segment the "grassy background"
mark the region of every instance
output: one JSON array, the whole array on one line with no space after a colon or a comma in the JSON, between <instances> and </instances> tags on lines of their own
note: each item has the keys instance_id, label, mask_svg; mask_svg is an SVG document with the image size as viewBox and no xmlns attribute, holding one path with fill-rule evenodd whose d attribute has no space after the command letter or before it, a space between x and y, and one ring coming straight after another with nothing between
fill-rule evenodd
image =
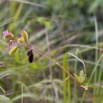
<instances>
[{"instance_id":1,"label":"grassy background","mask_svg":"<svg viewBox=\"0 0 103 103\"><path fill-rule=\"evenodd\" d=\"M8 55L9 48L7 44L3 39L2 34L3 31L8 30L16 36L20 36L20 32L23 28L28 32L29 36L29 42L31 42L34 49L36 48L50 57L55 60L67 70L71 73L79 73L83 68L83 64L73 57L68 55L68 52L72 53L78 57L84 62L86 67L87 81L90 84L89 91L95 102L96 103L103 103L103 78L102 51L103 43L102 45L103 29L102 31L103 25L103 19L102 8L103 10L102 0L43 0L1 0L0 3L0 45L0 88L1 86L0 94L3 95L2 88L5 92L5 95L11 98L14 103L92 103L90 99L80 87L71 79L65 80L68 76L67 74L52 62L46 58L34 52L34 62L30 64L27 58L25 49L22 48L19 53L13 56Z\"/></svg>"}]
</instances>

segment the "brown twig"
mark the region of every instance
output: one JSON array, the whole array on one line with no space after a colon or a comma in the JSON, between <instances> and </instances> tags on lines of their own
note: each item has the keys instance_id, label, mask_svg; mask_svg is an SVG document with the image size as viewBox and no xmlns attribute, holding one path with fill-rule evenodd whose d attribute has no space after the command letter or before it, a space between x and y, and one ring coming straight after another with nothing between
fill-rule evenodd
<instances>
[{"instance_id":1,"label":"brown twig","mask_svg":"<svg viewBox=\"0 0 103 103\"><path fill-rule=\"evenodd\" d=\"M39 50L35 49L34 48L34 52L39 53L37 54L41 55L45 57L54 63L66 72L72 79L76 81L81 88L85 91L89 98L91 99L92 103L96 103L95 102L91 95L89 94L88 90L85 90L86 89L82 87L80 83L76 80L74 76L69 73L66 69L53 59L43 53L39 52Z\"/></svg>"}]
</instances>

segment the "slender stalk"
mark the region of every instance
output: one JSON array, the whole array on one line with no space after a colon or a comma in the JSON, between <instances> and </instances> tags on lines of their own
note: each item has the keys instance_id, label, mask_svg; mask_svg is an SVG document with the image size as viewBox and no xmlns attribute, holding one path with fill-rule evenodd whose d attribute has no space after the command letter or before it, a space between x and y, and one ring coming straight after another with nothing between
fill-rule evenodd
<instances>
[{"instance_id":1,"label":"slender stalk","mask_svg":"<svg viewBox=\"0 0 103 103\"><path fill-rule=\"evenodd\" d=\"M41 55L47 58L58 66L62 69L69 75L71 79L75 80L78 84L86 93L90 99L91 99L92 103L95 103L94 99L92 97L89 93L87 89L86 91L81 85L74 77L73 75L72 75L63 67L57 62L53 59L43 53L39 52L39 50L35 49L33 51L39 54L40 55Z\"/></svg>"},{"instance_id":2,"label":"slender stalk","mask_svg":"<svg viewBox=\"0 0 103 103\"><path fill-rule=\"evenodd\" d=\"M47 58L57 65L67 73L72 79L76 81L76 79L63 67L57 62L53 59L52 59L48 56L40 52L36 49L34 49L34 53L35 52Z\"/></svg>"}]
</instances>

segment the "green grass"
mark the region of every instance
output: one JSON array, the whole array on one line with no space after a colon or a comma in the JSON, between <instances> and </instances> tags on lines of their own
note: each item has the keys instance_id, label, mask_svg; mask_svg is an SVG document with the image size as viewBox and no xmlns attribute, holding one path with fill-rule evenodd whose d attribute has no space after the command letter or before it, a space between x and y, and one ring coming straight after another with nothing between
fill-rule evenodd
<instances>
[{"instance_id":1,"label":"green grass","mask_svg":"<svg viewBox=\"0 0 103 103\"><path fill-rule=\"evenodd\" d=\"M63 103L66 103L68 100L68 103L72 102L71 101L70 98L71 100L71 95L70 82L70 76L66 81L67 75L66 73L63 69L62 73L63 71ZM71 71L69 70L68 59L68 54L66 54L68 53L64 54L63 62L63 66L67 71Z\"/></svg>"},{"instance_id":2,"label":"green grass","mask_svg":"<svg viewBox=\"0 0 103 103\"><path fill-rule=\"evenodd\" d=\"M102 80L103 76L103 67L102 63L103 61L102 56L103 58L102 49L103 51L102 36L101 34L103 26L102 21L98 20L102 15L100 11L102 10L98 9L98 5L102 8L101 4L102 0L89 1L85 0L86 1L72 0L43 0L45 1L39 0L10 0L8 1L4 0L0 0L0 34L1 32L0 39L0 91L1 95L4 95L12 99L14 103L57 103L99 103L103 103L103 97L102 99L103 91L103 86L102 88L103 82ZM2 36L2 31L8 30L16 36L20 36L21 29L25 29L29 35L29 42L31 43L34 50L34 62L30 64L26 54L26 50L22 48L16 55L12 56L8 56L9 49L8 45ZM83 65L85 65L86 79L85 83L81 84L75 79L73 73L79 75L79 72L84 69ZM88 84L88 91L85 90L85 84ZM67 53L72 53L71 57Z\"/></svg>"}]
</instances>

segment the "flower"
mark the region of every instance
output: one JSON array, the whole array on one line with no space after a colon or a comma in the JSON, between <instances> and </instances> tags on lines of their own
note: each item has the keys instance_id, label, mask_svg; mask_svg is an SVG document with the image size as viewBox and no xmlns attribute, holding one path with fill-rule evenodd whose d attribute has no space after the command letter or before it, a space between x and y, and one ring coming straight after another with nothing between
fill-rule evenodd
<instances>
[{"instance_id":1,"label":"flower","mask_svg":"<svg viewBox=\"0 0 103 103\"><path fill-rule=\"evenodd\" d=\"M13 40L14 39L14 35L10 32L7 31L9 30L3 32L3 38L9 41L9 40Z\"/></svg>"},{"instance_id":2,"label":"flower","mask_svg":"<svg viewBox=\"0 0 103 103\"><path fill-rule=\"evenodd\" d=\"M7 35L8 34L8 30L6 31L5 32L4 30L3 35Z\"/></svg>"}]
</instances>

